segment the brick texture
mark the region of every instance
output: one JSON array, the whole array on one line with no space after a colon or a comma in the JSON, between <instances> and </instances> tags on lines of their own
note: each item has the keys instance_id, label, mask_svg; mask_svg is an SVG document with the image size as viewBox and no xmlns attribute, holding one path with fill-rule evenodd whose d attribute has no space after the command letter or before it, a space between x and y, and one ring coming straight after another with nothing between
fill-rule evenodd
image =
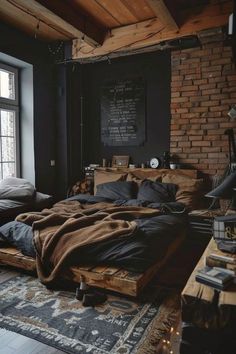
<instances>
[{"instance_id":1,"label":"brick texture","mask_svg":"<svg viewBox=\"0 0 236 354\"><path fill-rule=\"evenodd\" d=\"M175 156L181 164L197 169L206 175L213 175L218 174L222 175L228 164L228 136L224 134L225 130L229 128L236 129L236 120L231 119L227 114L231 107L236 104L236 71L231 48L223 45L223 42L216 42L213 47L212 44L206 44L202 47L172 52L171 106L171 127L170 150L171 154Z\"/></svg>"}]
</instances>

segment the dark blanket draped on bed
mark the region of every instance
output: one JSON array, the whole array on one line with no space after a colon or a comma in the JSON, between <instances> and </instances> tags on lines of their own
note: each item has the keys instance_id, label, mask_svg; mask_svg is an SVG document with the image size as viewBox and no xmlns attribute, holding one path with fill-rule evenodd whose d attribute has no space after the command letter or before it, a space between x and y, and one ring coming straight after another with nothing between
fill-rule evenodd
<instances>
[{"instance_id":1,"label":"dark blanket draped on bed","mask_svg":"<svg viewBox=\"0 0 236 354\"><path fill-rule=\"evenodd\" d=\"M19 215L16 221L0 227L0 235L4 235L5 239L21 250L24 254L34 256L34 250L31 246L33 238L36 251L36 259L38 274L44 284L53 285L57 280L61 272L73 265L98 264L122 267L133 271L142 272L159 260L164 257L170 245L174 240L185 232L186 222L181 203L156 203L139 200L117 200L112 202L103 197L80 195L55 204L51 209L45 209L41 212L34 212ZM170 211L177 213L172 215Z\"/></svg>"},{"instance_id":2,"label":"dark blanket draped on bed","mask_svg":"<svg viewBox=\"0 0 236 354\"><path fill-rule=\"evenodd\" d=\"M58 203L52 208L39 213L29 213L20 215L17 220L32 226L34 234L34 243L36 251L36 257L37 269L39 277L44 284L50 284L55 282L66 265L73 264L75 254L77 258L83 247L88 247L107 240L118 239L124 239L137 232L137 224L135 220L141 218L153 217L159 215L159 210L149 208L137 207L117 206L107 203L99 203L95 205L82 205L77 201L67 201Z\"/></svg>"}]
</instances>

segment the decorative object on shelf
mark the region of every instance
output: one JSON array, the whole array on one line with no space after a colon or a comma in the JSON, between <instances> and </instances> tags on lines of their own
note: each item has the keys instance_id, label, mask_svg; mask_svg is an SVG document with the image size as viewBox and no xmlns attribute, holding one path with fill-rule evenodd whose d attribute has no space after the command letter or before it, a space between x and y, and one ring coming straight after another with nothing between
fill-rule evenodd
<instances>
[{"instance_id":1,"label":"decorative object on shelf","mask_svg":"<svg viewBox=\"0 0 236 354\"><path fill-rule=\"evenodd\" d=\"M176 169L177 167L177 166L174 162L170 162L170 167L169 165L170 169Z\"/></svg>"},{"instance_id":2,"label":"decorative object on shelf","mask_svg":"<svg viewBox=\"0 0 236 354\"><path fill-rule=\"evenodd\" d=\"M130 157L125 155L123 156L115 156L115 154L112 158L112 167L126 167L126 169L129 165L129 161Z\"/></svg>"},{"instance_id":3,"label":"decorative object on shelf","mask_svg":"<svg viewBox=\"0 0 236 354\"><path fill-rule=\"evenodd\" d=\"M179 160L177 156L177 155L174 154L170 156L169 164L169 168L171 169L175 169L179 168L178 160Z\"/></svg>"},{"instance_id":4,"label":"decorative object on shelf","mask_svg":"<svg viewBox=\"0 0 236 354\"><path fill-rule=\"evenodd\" d=\"M107 159L103 158L102 161L102 167L107 167Z\"/></svg>"},{"instance_id":5,"label":"decorative object on shelf","mask_svg":"<svg viewBox=\"0 0 236 354\"><path fill-rule=\"evenodd\" d=\"M161 166L161 161L158 157L154 157L150 159L150 167L154 169L155 169Z\"/></svg>"},{"instance_id":6,"label":"decorative object on shelf","mask_svg":"<svg viewBox=\"0 0 236 354\"><path fill-rule=\"evenodd\" d=\"M165 168L169 169L170 167L170 153L169 151L165 151L163 154L163 168Z\"/></svg>"}]
</instances>

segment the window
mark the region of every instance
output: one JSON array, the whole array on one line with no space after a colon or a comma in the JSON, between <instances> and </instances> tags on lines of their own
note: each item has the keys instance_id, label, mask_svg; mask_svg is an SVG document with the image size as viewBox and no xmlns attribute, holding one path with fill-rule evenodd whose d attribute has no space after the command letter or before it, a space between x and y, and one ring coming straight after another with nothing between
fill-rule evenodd
<instances>
[{"instance_id":1,"label":"window","mask_svg":"<svg viewBox=\"0 0 236 354\"><path fill-rule=\"evenodd\" d=\"M11 176L19 176L19 131L18 127L19 109L18 104L19 100L18 87L18 71L16 68L0 63L0 179L2 179Z\"/></svg>"}]
</instances>

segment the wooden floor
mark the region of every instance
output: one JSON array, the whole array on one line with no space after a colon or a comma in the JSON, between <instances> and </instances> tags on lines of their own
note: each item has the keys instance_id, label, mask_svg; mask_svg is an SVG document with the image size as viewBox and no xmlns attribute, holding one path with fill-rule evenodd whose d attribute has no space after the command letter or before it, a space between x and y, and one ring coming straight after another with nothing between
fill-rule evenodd
<instances>
[{"instance_id":1,"label":"wooden floor","mask_svg":"<svg viewBox=\"0 0 236 354\"><path fill-rule=\"evenodd\" d=\"M0 354L60 354L64 353L64 352L49 346L37 341L21 335L16 333L5 330L0 328ZM0 270L0 283L12 278L12 277L16 276L17 272L3 267L1 265ZM174 335L171 341L172 345L173 354L179 354L179 336ZM167 351L164 351L158 354L163 354Z\"/></svg>"}]
</instances>

